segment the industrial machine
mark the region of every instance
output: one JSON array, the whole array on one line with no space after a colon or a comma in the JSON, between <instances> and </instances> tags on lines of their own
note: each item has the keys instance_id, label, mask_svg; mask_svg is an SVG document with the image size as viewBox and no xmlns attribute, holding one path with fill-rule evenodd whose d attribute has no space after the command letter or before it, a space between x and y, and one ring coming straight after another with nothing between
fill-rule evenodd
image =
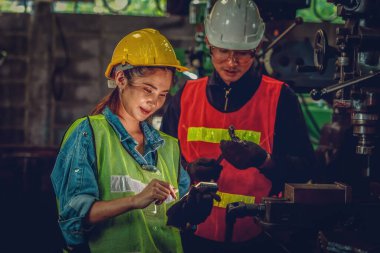
<instances>
[{"instance_id":1,"label":"industrial machine","mask_svg":"<svg viewBox=\"0 0 380 253\"><path fill-rule=\"evenodd\" d=\"M380 88L380 0L327 0L337 6L337 13L346 23L336 29L336 46L332 47L328 46L326 33L321 29L315 34L314 49L314 66L298 66L299 72L318 72L322 74L325 71L330 58L336 58L335 66L336 70L335 79L338 83L326 87L312 90L311 95L315 100L332 97L333 121L322 129L320 142L317 151L319 158L322 175L317 181L310 184L286 184L283 198L264 198L262 202L257 204L231 203L227 208L227 227L226 240L231 240L234 222L240 217L251 216L258 220L268 234L283 247L286 252L380 252L380 238L377 230L380 225L380 209L379 118L380 106L379 102Z\"/></svg>"},{"instance_id":2,"label":"industrial machine","mask_svg":"<svg viewBox=\"0 0 380 253\"><path fill-rule=\"evenodd\" d=\"M336 50L333 50L327 43L325 34L322 29L316 34L314 54L315 70L321 72L326 68L326 62L328 58L337 55L336 66L336 74L337 84L326 87L321 90L316 89L311 92L311 96L315 99L320 99L329 94L334 94L333 102L334 114L334 121L342 125L342 132L350 130L357 139L357 143L355 149L355 153L364 157L365 163L361 170L362 177L369 179L379 179L379 173L377 168L378 164L375 155L379 148L376 149L376 145L379 141L379 112L380 106L378 102L380 88L378 84L380 80L380 64L379 60L380 52L380 19L378 13L380 9L380 1L351 1L329 0L338 6L338 15L342 17L345 21L344 26L337 29L336 34Z\"/></svg>"}]
</instances>

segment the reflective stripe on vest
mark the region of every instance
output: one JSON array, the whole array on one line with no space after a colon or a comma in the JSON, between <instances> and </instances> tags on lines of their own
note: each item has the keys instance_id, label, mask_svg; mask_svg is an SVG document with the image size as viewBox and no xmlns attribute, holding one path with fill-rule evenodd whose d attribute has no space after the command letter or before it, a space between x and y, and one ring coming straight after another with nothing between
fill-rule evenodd
<instances>
[{"instance_id":1,"label":"reflective stripe on vest","mask_svg":"<svg viewBox=\"0 0 380 253\"><path fill-rule=\"evenodd\" d=\"M230 135L229 137L228 129L215 128L199 127L189 127L188 130L187 141L200 141L212 143L219 143L223 140L231 140ZM241 130L237 129L235 132L236 136L243 140L251 141L257 144L260 142L261 133L259 132L248 130Z\"/></svg>"},{"instance_id":2,"label":"reflective stripe on vest","mask_svg":"<svg viewBox=\"0 0 380 253\"><path fill-rule=\"evenodd\" d=\"M255 142L271 154L273 147L273 138L278 100L283 83L263 75L260 85L251 99L237 111L231 112L222 112L217 110L209 103L206 93L208 77L189 81L185 85L181 98L181 113L178 126L178 137L181 147L181 152L187 162L191 162L201 157L217 159L222 154L219 146L220 140L229 140L228 129L230 125L234 125L237 134L241 139ZM270 193L271 181L253 167L245 170L239 170L226 161L222 160L223 169L218 180L218 190L222 193L223 203L215 203L210 215L205 222L199 224L195 234L204 238L216 241L224 241L226 232L226 205L233 202L242 201L248 203L260 203L262 198ZM261 232L260 226L250 217L236 219L233 232L232 241L237 242L246 241L251 239Z\"/></svg>"},{"instance_id":3,"label":"reflective stripe on vest","mask_svg":"<svg viewBox=\"0 0 380 253\"><path fill-rule=\"evenodd\" d=\"M243 202L246 204L254 204L255 202L255 197L253 196L247 196L235 194L231 194L218 191L217 194L221 197L221 201L219 202L218 203L215 199L213 205L217 207L224 208L226 208L228 204L235 202Z\"/></svg>"}]
</instances>

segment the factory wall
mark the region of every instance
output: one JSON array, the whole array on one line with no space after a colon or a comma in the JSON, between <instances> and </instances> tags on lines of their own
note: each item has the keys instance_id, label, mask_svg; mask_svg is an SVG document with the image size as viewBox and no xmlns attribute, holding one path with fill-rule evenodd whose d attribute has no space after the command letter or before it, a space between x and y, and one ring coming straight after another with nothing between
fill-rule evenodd
<instances>
[{"instance_id":1,"label":"factory wall","mask_svg":"<svg viewBox=\"0 0 380 253\"><path fill-rule=\"evenodd\" d=\"M134 30L149 27L156 28L169 38L175 48L186 48L192 46L194 34L193 27L189 25L186 17L150 17L116 16L59 14L50 13L49 6L40 5L35 14L12 14L4 13L0 14L0 50L7 51L7 57L0 69L0 112L2 116L0 128L0 144L13 145L48 146L58 145L65 130L74 119L88 114L97 101L111 90L107 88L104 72L111 57L116 43L125 35Z\"/></svg>"}]
</instances>

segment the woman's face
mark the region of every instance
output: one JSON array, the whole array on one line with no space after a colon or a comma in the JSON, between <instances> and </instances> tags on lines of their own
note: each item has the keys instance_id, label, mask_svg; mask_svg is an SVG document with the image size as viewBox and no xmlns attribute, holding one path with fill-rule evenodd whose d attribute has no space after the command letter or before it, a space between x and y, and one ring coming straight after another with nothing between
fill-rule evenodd
<instances>
[{"instance_id":1,"label":"woman's face","mask_svg":"<svg viewBox=\"0 0 380 253\"><path fill-rule=\"evenodd\" d=\"M171 86L173 74L170 70L157 69L142 77L135 77L132 83L127 83L126 77L124 80L124 85L122 86L121 101L127 114L126 116L132 120L141 121L145 120L163 106L167 95Z\"/></svg>"}]
</instances>

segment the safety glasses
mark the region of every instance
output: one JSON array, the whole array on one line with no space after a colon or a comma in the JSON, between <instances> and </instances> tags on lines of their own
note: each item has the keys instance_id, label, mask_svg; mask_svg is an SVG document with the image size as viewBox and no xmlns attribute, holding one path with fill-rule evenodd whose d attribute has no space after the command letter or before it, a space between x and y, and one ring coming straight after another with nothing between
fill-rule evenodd
<instances>
[{"instance_id":1,"label":"safety glasses","mask_svg":"<svg viewBox=\"0 0 380 253\"><path fill-rule=\"evenodd\" d=\"M228 59L234 60L240 63L246 63L250 61L254 56L256 50L231 50L220 48L214 46L210 46L210 52L214 59L221 62L223 61L230 60Z\"/></svg>"}]
</instances>

